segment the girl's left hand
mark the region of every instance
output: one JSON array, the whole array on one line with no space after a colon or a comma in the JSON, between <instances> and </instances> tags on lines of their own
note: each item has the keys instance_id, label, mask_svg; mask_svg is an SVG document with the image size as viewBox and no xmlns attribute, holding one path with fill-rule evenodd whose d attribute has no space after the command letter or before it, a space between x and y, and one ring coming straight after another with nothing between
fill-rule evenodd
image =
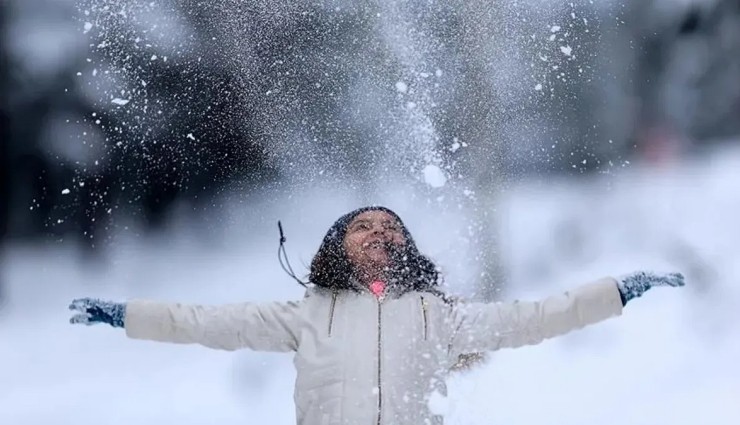
<instances>
[{"instance_id":1,"label":"girl's left hand","mask_svg":"<svg viewBox=\"0 0 740 425\"><path fill-rule=\"evenodd\" d=\"M680 273L657 274L652 272L640 271L621 276L618 280L618 286L622 299L623 305L632 299L642 296L645 292L653 287L658 286L681 287L685 285L685 281L684 276Z\"/></svg>"}]
</instances>

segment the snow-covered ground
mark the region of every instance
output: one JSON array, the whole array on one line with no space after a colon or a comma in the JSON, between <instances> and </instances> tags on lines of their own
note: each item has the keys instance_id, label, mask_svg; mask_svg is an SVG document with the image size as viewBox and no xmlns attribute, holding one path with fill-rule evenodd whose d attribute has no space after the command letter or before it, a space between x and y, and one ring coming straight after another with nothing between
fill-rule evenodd
<instances>
[{"instance_id":1,"label":"snow-covered ground","mask_svg":"<svg viewBox=\"0 0 740 425\"><path fill-rule=\"evenodd\" d=\"M657 289L630 303L622 317L536 346L494 353L486 364L452 378L447 402L435 401L435 408L446 410L450 424L688 425L740 423L740 318L740 150L725 150L700 159L655 170L635 166L585 181L526 182L507 188L499 208L504 259L511 279L509 298L535 298L599 277L638 269L679 270L687 273L689 286L682 289ZM8 286L9 303L0 313L0 425L122 424L293 424L292 387L294 376L290 355L247 352L226 353L195 346L179 346L126 340L121 330L100 326L89 328L69 325L67 306L73 297L92 296L120 300L132 297L207 303L299 298L302 289L282 273L277 262L277 218L284 219L293 266L302 273L325 230L338 215L356 206L351 196L324 191L254 202L233 202L220 217L210 217L207 225L194 226L180 219L162 236L120 234L97 268L84 267L77 253L63 243L52 246L11 246L2 278ZM440 225L457 213L421 208L407 197L391 194L384 201L407 220L422 249L432 255L449 273L448 283L453 286L455 276L464 276L455 237L459 223Z\"/></svg>"}]
</instances>

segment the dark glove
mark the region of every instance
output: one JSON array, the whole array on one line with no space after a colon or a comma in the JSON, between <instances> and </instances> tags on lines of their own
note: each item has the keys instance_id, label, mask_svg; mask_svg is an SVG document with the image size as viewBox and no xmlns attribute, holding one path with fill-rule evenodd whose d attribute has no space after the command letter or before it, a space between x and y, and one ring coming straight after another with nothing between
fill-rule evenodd
<instances>
[{"instance_id":1,"label":"dark glove","mask_svg":"<svg viewBox=\"0 0 740 425\"><path fill-rule=\"evenodd\" d=\"M649 289L656 286L661 286L680 287L685 285L684 276L680 273L658 274L650 272L640 271L621 276L618 280L618 287L621 295L623 306L632 299L639 297Z\"/></svg>"},{"instance_id":2,"label":"dark glove","mask_svg":"<svg viewBox=\"0 0 740 425\"><path fill-rule=\"evenodd\" d=\"M124 303L118 303L89 298L84 298L80 299L75 299L70 305L68 309L79 312L69 319L71 324L79 324L92 325L100 323L106 323L114 327L124 327L124 320L126 307Z\"/></svg>"}]
</instances>

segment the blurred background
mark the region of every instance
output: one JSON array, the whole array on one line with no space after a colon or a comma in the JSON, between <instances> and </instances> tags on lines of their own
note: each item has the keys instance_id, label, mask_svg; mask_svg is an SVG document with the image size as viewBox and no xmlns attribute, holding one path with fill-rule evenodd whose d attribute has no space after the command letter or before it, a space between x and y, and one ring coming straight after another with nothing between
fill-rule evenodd
<instances>
[{"instance_id":1,"label":"blurred background","mask_svg":"<svg viewBox=\"0 0 740 425\"><path fill-rule=\"evenodd\" d=\"M294 376L290 356L247 352L229 353L128 341L118 329L69 327L67 306L73 297L90 296L120 300L135 297L202 303L300 298L303 291L279 268L277 220L283 220L293 267L303 276L324 232L341 213L366 204L388 205L404 218L422 249L444 270L445 290L471 299L498 300L539 297L600 277L641 269L678 270L687 275L689 286L679 291L655 290L629 306L622 318L538 346L497 353L472 370L453 377L449 399L435 403L453 424L531 423L606 424L736 424L740 419L740 265L740 3L736 0L565 1L551 0L504 2L383 1L3 0L0 4L0 424L64 424L104 417L103 424L293 423L292 386Z\"/></svg>"}]
</instances>

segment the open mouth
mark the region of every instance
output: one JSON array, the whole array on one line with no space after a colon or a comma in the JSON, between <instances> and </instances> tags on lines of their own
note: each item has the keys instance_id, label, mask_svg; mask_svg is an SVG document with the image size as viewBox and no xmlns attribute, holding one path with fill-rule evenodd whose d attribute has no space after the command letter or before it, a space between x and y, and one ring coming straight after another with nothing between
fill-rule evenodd
<instances>
[{"instance_id":1,"label":"open mouth","mask_svg":"<svg viewBox=\"0 0 740 425\"><path fill-rule=\"evenodd\" d=\"M375 242L370 242L366 244L366 247L369 248L385 248L385 244L383 242L377 241L373 241Z\"/></svg>"},{"instance_id":2,"label":"open mouth","mask_svg":"<svg viewBox=\"0 0 740 425\"><path fill-rule=\"evenodd\" d=\"M385 242L381 241L373 241L364 244L364 248L368 250L387 250L387 245Z\"/></svg>"}]
</instances>

